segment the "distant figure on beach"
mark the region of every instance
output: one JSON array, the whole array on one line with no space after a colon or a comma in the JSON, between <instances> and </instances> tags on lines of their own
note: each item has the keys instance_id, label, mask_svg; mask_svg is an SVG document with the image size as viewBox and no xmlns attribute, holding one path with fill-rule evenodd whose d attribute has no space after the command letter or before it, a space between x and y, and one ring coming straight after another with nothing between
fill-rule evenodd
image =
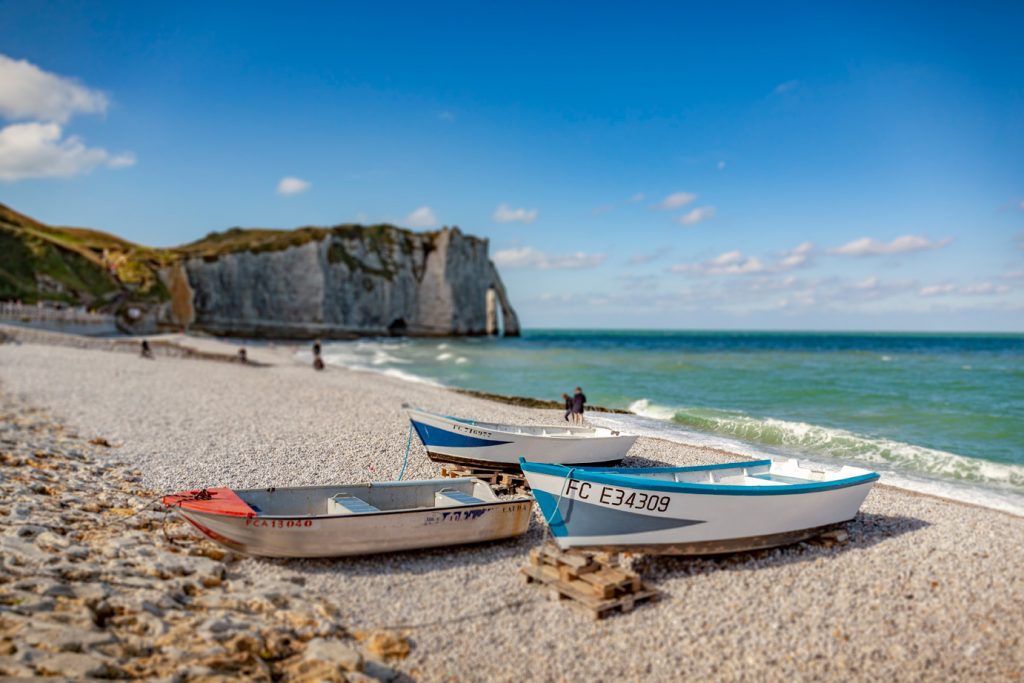
<instances>
[{"instance_id":1,"label":"distant figure on beach","mask_svg":"<svg viewBox=\"0 0 1024 683\"><path fill-rule=\"evenodd\" d=\"M580 424L584 423L583 422L584 406L586 402L586 398L582 391L581 387L576 387L572 400L571 410L573 418L573 422Z\"/></svg>"},{"instance_id":2,"label":"distant figure on beach","mask_svg":"<svg viewBox=\"0 0 1024 683\"><path fill-rule=\"evenodd\" d=\"M564 405L565 409L564 418L567 421L569 421L572 411L573 403L571 397L567 393L563 393L562 397L564 401Z\"/></svg>"},{"instance_id":3,"label":"distant figure on beach","mask_svg":"<svg viewBox=\"0 0 1024 683\"><path fill-rule=\"evenodd\" d=\"M325 366L321 356L322 349L320 340L316 339L313 344L312 348L314 357L313 362L313 368L318 371L323 370Z\"/></svg>"},{"instance_id":4,"label":"distant figure on beach","mask_svg":"<svg viewBox=\"0 0 1024 683\"><path fill-rule=\"evenodd\" d=\"M142 358L153 359L153 354L150 346L147 340L143 339L141 342L140 354Z\"/></svg>"},{"instance_id":5,"label":"distant figure on beach","mask_svg":"<svg viewBox=\"0 0 1024 683\"><path fill-rule=\"evenodd\" d=\"M245 364L248 362L246 349L244 347L239 349L238 354L238 358L241 363Z\"/></svg>"}]
</instances>

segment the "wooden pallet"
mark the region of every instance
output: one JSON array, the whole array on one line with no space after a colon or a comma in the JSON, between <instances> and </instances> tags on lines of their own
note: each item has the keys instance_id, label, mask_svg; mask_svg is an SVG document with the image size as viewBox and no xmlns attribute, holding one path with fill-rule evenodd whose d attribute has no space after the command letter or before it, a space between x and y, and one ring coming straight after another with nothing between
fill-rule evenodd
<instances>
[{"instance_id":1,"label":"wooden pallet","mask_svg":"<svg viewBox=\"0 0 1024 683\"><path fill-rule=\"evenodd\" d=\"M620 567L616 555L571 550L562 552L552 542L530 551L530 564L520 570L523 581L528 584L537 583L549 590L553 600L571 600L570 604L581 609L596 619L601 619L616 611L625 612L631 611L637 603L656 600L659 594L645 585L636 573Z\"/></svg>"},{"instance_id":2,"label":"wooden pallet","mask_svg":"<svg viewBox=\"0 0 1024 683\"><path fill-rule=\"evenodd\" d=\"M441 467L441 476L450 478L467 477L472 477L480 479L488 483L496 494L514 494L524 491L529 491L529 487L524 475L520 473L513 473L492 469L455 465Z\"/></svg>"}]
</instances>

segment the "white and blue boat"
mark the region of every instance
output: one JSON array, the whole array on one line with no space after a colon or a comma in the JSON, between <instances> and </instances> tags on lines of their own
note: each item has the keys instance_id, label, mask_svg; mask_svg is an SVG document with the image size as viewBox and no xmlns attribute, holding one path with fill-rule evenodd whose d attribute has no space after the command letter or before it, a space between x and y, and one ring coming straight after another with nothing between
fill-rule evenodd
<instances>
[{"instance_id":1,"label":"white and blue boat","mask_svg":"<svg viewBox=\"0 0 1024 683\"><path fill-rule=\"evenodd\" d=\"M679 555L701 555L767 548L802 541L854 518L879 474L850 466L827 467L791 459L755 461L680 468L579 468L525 461L519 462L557 544L563 549L578 548Z\"/></svg>"},{"instance_id":2,"label":"white and blue boat","mask_svg":"<svg viewBox=\"0 0 1024 683\"><path fill-rule=\"evenodd\" d=\"M533 462L596 466L617 464L623 459L638 436L604 428L568 426L518 425L491 423L440 415L419 409L408 409L411 423L432 461L501 469L518 470L520 457Z\"/></svg>"}]
</instances>

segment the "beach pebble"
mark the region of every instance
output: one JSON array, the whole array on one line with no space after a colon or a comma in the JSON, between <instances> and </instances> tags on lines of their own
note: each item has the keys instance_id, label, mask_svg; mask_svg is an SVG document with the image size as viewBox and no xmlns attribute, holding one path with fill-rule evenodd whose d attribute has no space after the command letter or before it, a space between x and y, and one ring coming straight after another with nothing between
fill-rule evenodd
<instances>
[{"instance_id":1,"label":"beach pebble","mask_svg":"<svg viewBox=\"0 0 1024 683\"><path fill-rule=\"evenodd\" d=\"M597 623L519 583L517 572L546 534L539 512L527 536L499 543L335 560L260 560L226 551L160 511L135 514L161 493L214 485L252 488L393 479L403 465L409 426L401 402L485 420L558 424L560 413L495 403L374 374L331 369L319 374L286 361L265 368L162 358L139 374L126 354L28 344L0 347L0 512L0 675L32 676L43 657L83 655L82 667L114 662L109 674L168 681L204 678L224 680L396 680L583 680L1018 680L1024 667L1024 519L877 485L854 520L834 535L775 550L707 558L642 557L627 561L661 592L660 600ZM641 437L630 453L629 464L696 465L741 459L728 453ZM414 438L405 478L432 478L438 473ZM351 671L315 652L337 647L362 658L362 671ZM48 652L25 636L52 628L69 632L48 642L80 651ZM399 644L371 641L374 633L387 633ZM114 447L86 443L99 434ZM60 489L55 496L37 492L33 486Z\"/></svg>"},{"instance_id":2,"label":"beach pebble","mask_svg":"<svg viewBox=\"0 0 1024 683\"><path fill-rule=\"evenodd\" d=\"M334 663L345 672L359 671L363 670L363 657L356 648L341 641L317 638L307 643L302 658L304 662L321 662Z\"/></svg>"},{"instance_id":3,"label":"beach pebble","mask_svg":"<svg viewBox=\"0 0 1024 683\"><path fill-rule=\"evenodd\" d=\"M62 676L76 680L91 678L122 678L122 672L103 657L72 652L46 655L32 661L32 667L37 674L44 676Z\"/></svg>"}]
</instances>

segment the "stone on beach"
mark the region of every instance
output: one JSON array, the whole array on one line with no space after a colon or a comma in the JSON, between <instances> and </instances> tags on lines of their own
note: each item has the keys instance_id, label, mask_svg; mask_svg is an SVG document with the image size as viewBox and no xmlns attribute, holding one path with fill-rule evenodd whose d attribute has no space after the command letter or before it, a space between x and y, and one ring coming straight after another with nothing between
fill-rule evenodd
<instances>
[{"instance_id":1,"label":"stone on beach","mask_svg":"<svg viewBox=\"0 0 1024 683\"><path fill-rule=\"evenodd\" d=\"M15 402L0 389L0 414L15 429L6 429L0 468L0 512L6 516L0 535L0 676L41 676L77 680L100 678L135 678L179 680L241 677L250 680L347 680L348 673L362 671L364 660L358 644L335 618L339 611L319 597L304 595L297 587L286 597L277 591L276 582L255 584L228 571L237 558L205 541L189 538L184 545L157 531L164 528L182 536L183 524L147 510L154 492L137 489L138 471L109 461L103 469L103 477L95 477L75 464L85 456L65 457L61 449L71 442L58 424L39 419L40 412ZM20 484L38 474L33 468L42 454L73 495L56 495ZM107 503L90 512L67 513L74 503L87 499ZM34 417L30 425L22 417L26 412ZM184 662L198 662L183 670Z\"/></svg>"}]
</instances>

